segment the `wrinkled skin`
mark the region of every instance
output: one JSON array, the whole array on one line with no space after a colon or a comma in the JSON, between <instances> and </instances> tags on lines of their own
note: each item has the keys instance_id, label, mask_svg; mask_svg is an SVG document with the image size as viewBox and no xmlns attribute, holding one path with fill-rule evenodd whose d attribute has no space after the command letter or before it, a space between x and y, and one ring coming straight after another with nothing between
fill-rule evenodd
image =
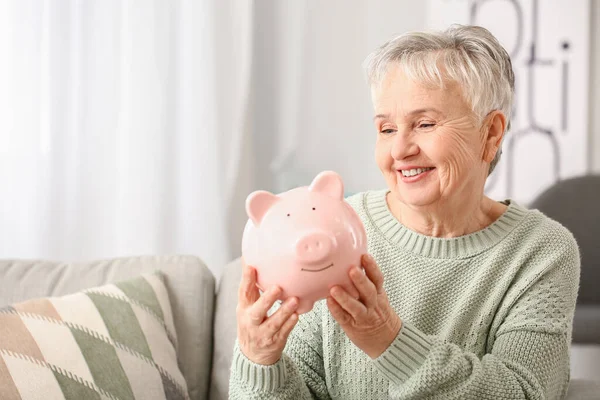
<instances>
[{"instance_id":1,"label":"wrinkled skin","mask_svg":"<svg viewBox=\"0 0 600 400\"><path fill-rule=\"evenodd\" d=\"M330 312L352 342L372 359L376 359L388 348L400 331L402 322L391 306L383 285L383 275L372 257L365 255L360 259L364 272L355 267L349 271L349 275L359 294L359 299L354 298L340 286L333 287L327 300L327 305Z\"/></svg>"},{"instance_id":2,"label":"wrinkled skin","mask_svg":"<svg viewBox=\"0 0 600 400\"><path fill-rule=\"evenodd\" d=\"M500 146L507 121L501 111L492 111L481 120L473 112L463 97L460 85L448 81L444 89L428 87L408 79L399 68L392 66L382 82L372 88L372 97L376 116L374 121L377 132L376 160L391 192L388 201L392 213L403 223L413 230L430 236L453 237L476 231L494 221L504 210L502 205L484 196L483 189L488 174L489 166ZM410 184L402 182L399 167L416 166L436 168L423 180Z\"/></svg>"},{"instance_id":3,"label":"wrinkled skin","mask_svg":"<svg viewBox=\"0 0 600 400\"><path fill-rule=\"evenodd\" d=\"M268 311L275 303L281 293L281 288L276 286L271 287L261 296L256 285L256 268L247 265L243 260L243 273L238 292L238 303L236 311L237 316L238 340L241 351L248 359L257 364L264 365L272 365L280 359L287 341L288 337L298 320L298 314L295 312L298 306L298 297L289 297L273 315L267 317Z\"/></svg>"}]
</instances>

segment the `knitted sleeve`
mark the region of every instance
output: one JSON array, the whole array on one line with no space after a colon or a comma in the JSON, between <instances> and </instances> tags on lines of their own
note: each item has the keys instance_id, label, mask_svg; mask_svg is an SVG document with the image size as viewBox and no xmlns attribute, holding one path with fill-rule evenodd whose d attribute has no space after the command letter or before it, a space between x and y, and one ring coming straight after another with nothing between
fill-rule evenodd
<instances>
[{"instance_id":1,"label":"knitted sleeve","mask_svg":"<svg viewBox=\"0 0 600 400\"><path fill-rule=\"evenodd\" d=\"M523 281L500 326L492 337L488 337L490 351L480 358L454 344L441 341L434 336L428 336L409 324L404 325L392 345L374 362L377 368L390 379L389 391L391 398L466 399L561 399L565 396L569 379L569 347L571 336L572 322L579 282L580 260L577 246L572 236L569 243L562 243L560 253L544 268Z\"/></svg>"},{"instance_id":2,"label":"knitted sleeve","mask_svg":"<svg viewBox=\"0 0 600 400\"><path fill-rule=\"evenodd\" d=\"M245 357L236 341L230 378L229 398L242 400L257 399L301 400L318 399L330 399L325 381L325 377L322 346L321 317L320 310L323 302L317 302L311 312L300 315L298 323L290 335L282 358L275 364L268 366L257 365Z\"/></svg>"}]
</instances>

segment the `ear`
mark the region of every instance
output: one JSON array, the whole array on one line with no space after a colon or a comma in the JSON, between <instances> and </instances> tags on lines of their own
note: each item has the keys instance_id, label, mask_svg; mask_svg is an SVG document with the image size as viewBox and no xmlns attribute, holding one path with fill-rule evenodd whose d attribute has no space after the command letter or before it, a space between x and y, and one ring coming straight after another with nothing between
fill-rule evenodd
<instances>
[{"instance_id":1,"label":"ear","mask_svg":"<svg viewBox=\"0 0 600 400\"><path fill-rule=\"evenodd\" d=\"M486 124L487 134L484 135L485 139L483 155L483 159L488 163L492 162L497 152L500 148L506 129L506 118L502 112L498 110L491 112L487 117L488 120Z\"/></svg>"},{"instance_id":2,"label":"ear","mask_svg":"<svg viewBox=\"0 0 600 400\"><path fill-rule=\"evenodd\" d=\"M249 217L253 222L256 227L258 227L267 212L274 204L280 200L277 196L269 192L265 191L255 191L248 196L246 200L246 212Z\"/></svg>"},{"instance_id":3,"label":"ear","mask_svg":"<svg viewBox=\"0 0 600 400\"><path fill-rule=\"evenodd\" d=\"M312 182L308 190L313 192L317 192L322 193L328 196L338 200L343 200L344 191L344 187L343 182L339 174L332 171L325 171L318 174Z\"/></svg>"}]
</instances>

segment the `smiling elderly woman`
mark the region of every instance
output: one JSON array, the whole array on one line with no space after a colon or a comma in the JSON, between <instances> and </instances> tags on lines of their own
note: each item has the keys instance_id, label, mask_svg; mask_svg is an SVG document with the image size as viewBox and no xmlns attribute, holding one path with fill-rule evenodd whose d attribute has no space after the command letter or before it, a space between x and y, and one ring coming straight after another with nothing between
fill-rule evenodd
<instances>
[{"instance_id":1,"label":"smiling elderly woman","mask_svg":"<svg viewBox=\"0 0 600 400\"><path fill-rule=\"evenodd\" d=\"M311 312L296 316L297 299L288 299L268 318L267 313L279 294L276 288L260 296L255 286L256 270L246 265L239 292L238 335L230 381L231 399L419 399L558 399L564 397L569 383L569 345L579 280L579 254L576 242L568 230L537 211L528 210L512 201L496 201L484 196L484 184L499 158L502 141L510 119L513 97L514 78L509 56L496 39L484 28L455 26L442 33L407 33L386 43L368 58L367 65L375 112L376 160L389 188L355 195L347 200L360 216L367 230L369 256L363 257L364 274L356 267L349 273L360 295L357 299L339 287L332 288L329 299L317 303Z\"/></svg>"}]
</instances>

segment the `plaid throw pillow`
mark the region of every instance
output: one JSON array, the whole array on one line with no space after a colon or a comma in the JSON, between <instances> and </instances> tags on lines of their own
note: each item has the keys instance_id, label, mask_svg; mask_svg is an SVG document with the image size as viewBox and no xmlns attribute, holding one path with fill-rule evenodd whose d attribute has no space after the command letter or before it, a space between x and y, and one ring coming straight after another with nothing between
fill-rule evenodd
<instances>
[{"instance_id":1,"label":"plaid throw pillow","mask_svg":"<svg viewBox=\"0 0 600 400\"><path fill-rule=\"evenodd\" d=\"M0 399L85 399L112 400L189 399L186 383L177 363L176 352L176 337L168 295L160 271L130 280L100 287L61 297L34 299L0 309Z\"/></svg>"}]
</instances>

